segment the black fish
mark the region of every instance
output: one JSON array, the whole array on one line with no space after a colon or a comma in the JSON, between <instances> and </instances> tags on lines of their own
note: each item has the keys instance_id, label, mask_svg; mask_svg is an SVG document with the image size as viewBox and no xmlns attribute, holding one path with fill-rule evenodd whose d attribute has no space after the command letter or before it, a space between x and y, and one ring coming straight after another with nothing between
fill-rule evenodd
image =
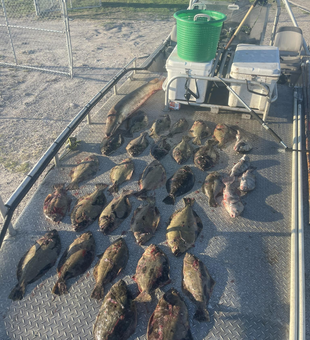
<instances>
[{"instance_id":1,"label":"black fish","mask_svg":"<svg viewBox=\"0 0 310 340\"><path fill-rule=\"evenodd\" d=\"M158 142L154 143L151 148L151 154L155 159L160 160L167 155L171 148L170 144L166 142L167 137L161 137Z\"/></svg>"},{"instance_id":2,"label":"black fish","mask_svg":"<svg viewBox=\"0 0 310 340\"><path fill-rule=\"evenodd\" d=\"M218 143L212 140L208 140L205 145L200 147L195 153L194 158L194 162L195 164L200 170L205 171L215 166L218 161L219 157L219 156L218 152L214 149L213 145Z\"/></svg>"},{"instance_id":3,"label":"black fish","mask_svg":"<svg viewBox=\"0 0 310 340\"><path fill-rule=\"evenodd\" d=\"M113 153L116 150L124 143L124 139L122 134L121 133L117 133L109 137L104 138L102 142L101 143L101 153L105 155L109 155Z\"/></svg>"}]
</instances>

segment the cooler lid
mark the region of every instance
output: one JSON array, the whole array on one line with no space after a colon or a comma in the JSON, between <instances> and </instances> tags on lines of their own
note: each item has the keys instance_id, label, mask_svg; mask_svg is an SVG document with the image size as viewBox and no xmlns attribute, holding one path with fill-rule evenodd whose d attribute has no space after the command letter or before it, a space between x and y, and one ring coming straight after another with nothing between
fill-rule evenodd
<instances>
[{"instance_id":1,"label":"cooler lid","mask_svg":"<svg viewBox=\"0 0 310 340\"><path fill-rule=\"evenodd\" d=\"M235 73L241 74L252 75L269 76L274 77L279 76L281 72L280 63L280 58L279 51L278 47L272 46L264 46L248 44L238 44L236 50L231 69L231 75Z\"/></svg>"}]
</instances>

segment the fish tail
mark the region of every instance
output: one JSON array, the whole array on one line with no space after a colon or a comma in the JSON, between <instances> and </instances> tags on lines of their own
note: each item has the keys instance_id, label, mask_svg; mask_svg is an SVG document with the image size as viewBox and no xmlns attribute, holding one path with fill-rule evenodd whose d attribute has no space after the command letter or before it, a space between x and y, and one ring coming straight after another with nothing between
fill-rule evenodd
<instances>
[{"instance_id":1,"label":"fish tail","mask_svg":"<svg viewBox=\"0 0 310 340\"><path fill-rule=\"evenodd\" d=\"M100 284L96 284L94 289L91 294L91 298L93 298L99 300L104 298L104 287Z\"/></svg>"},{"instance_id":2,"label":"fish tail","mask_svg":"<svg viewBox=\"0 0 310 340\"><path fill-rule=\"evenodd\" d=\"M196 311L194 315L194 319L201 322L205 321L208 322L210 321L210 316L208 310L204 307L203 306L199 306Z\"/></svg>"},{"instance_id":3,"label":"fish tail","mask_svg":"<svg viewBox=\"0 0 310 340\"><path fill-rule=\"evenodd\" d=\"M175 203L175 197L171 195L169 195L162 201L166 204L169 205L174 205Z\"/></svg>"},{"instance_id":4,"label":"fish tail","mask_svg":"<svg viewBox=\"0 0 310 340\"><path fill-rule=\"evenodd\" d=\"M148 190L143 189L139 191L133 193L134 196L138 198L143 198L144 196L142 195L145 195L147 191Z\"/></svg>"},{"instance_id":5,"label":"fish tail","mask_svg":"<svg viewBox=\"0 0 310 340\"><path fill-rule=\"evenodd\" d=\"M108 190L108 192L111 194L119 192L118 191L118 187L117 183L114 183Z\"/></svg>"},{"instance_id":6,"label":"fish tail","mask_svg":"<svg viewBox=\"0 0 310 340\"><path fill-rule=\"evenodd\" d=\"M18 283L11 292L9 296L9 300L10 299L14 301L18 300L22 300L24 296L25 292L25 284L21 283L23 284Z\"/></svg>"},{"instance_id":7,"label":"fish tail","mask_svg":"<svg viewBox=\"0 0 310 340\"><path fill-rule=\"evenodd\" d=\"M96 189L100 190L104 190L108 185L104 183L98 183L96 184L95 185Z\"/></svg>"},{"instance_id":8,"label":"fish tail","mask_svg":"<svg viewBox=\"0 0 310 340\"><path fill-rule=\"evenodd\" d=\"M59 278L52 290L52 293L56 295L60 295L67 294L68 292L65 280L61 278Z\"/></svg>"},{"instance_id":9,"label":"fish tail","mask_svg":"<svg viewBox=\"0 0 310 340\"><path fill-rule=\"evenodd\" d=\"M79 187L77 183L75 182L73 182L69 184L66 189L69 190L77 190Z\"/></svg>"},{"instance_id":10,"label":"fish tail","mask_svg":"<svg viewBox=\"0 0 310 340\"><path fill-rule=\"evenodd\" d=\"M195 202L195 198L192 198L187 197L183 198L183 199L185 206L193 206L194 202Z\"/></svg>"},{"instance_id":11,"label":"fish tail","mask_svg":"<svg viewBox=\"0 0 310 340\"><path fill-rule=\"evenodd\" d=\"M152 300L152 298L150 294L145 291L141 292L134 300L134 301L139 302L151 302Z\"/></svg>"},{"instance_id":12,"label":"fish tail","mask_svg":"<svg viewBox=\"0 0 310 340\"><path fill-rule=\"evenodd\" d=\"M199 137L195 137L193 141L193 144L197 145L201 145L201 141Z\"/></svg>"}]
</instances>

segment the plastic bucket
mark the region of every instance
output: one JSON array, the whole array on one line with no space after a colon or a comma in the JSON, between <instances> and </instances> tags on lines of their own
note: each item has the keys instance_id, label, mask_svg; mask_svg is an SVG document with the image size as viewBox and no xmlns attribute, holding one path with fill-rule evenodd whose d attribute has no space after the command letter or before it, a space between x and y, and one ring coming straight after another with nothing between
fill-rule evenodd
<instances>
[{"instance_id":1,"label":"plastic bucket","mask_svg":"<svg viewBox=\"0 0 310 340\"><path fill-rule=\"evenodd\" d=\"M183 10L174 13L177 23L177 46L178 56L186 61L199 62L209 62L215 57L223 23L226 19L226 15L220 12L205 10Z\"/></svg>"}]
</instances>

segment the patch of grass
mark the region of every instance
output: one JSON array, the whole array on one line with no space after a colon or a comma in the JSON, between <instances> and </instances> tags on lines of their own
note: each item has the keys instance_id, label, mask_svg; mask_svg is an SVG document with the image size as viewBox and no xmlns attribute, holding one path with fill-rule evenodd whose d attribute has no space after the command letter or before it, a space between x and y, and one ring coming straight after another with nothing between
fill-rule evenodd
<instances>
[{"instance_id":1,"label":"patch of grass","mask_svg":"<svg viewBox=\"0 0 310 340\"><path fill-rule=\"evenodd\" d=\"M30 168L30 166L29 162L25 162L21 163L20 162L5 156L1 155L0 156L0 164L1 164L8 170L14 173L19 172L25 173L29 172Z\"/></svg>"}]
</instances>

